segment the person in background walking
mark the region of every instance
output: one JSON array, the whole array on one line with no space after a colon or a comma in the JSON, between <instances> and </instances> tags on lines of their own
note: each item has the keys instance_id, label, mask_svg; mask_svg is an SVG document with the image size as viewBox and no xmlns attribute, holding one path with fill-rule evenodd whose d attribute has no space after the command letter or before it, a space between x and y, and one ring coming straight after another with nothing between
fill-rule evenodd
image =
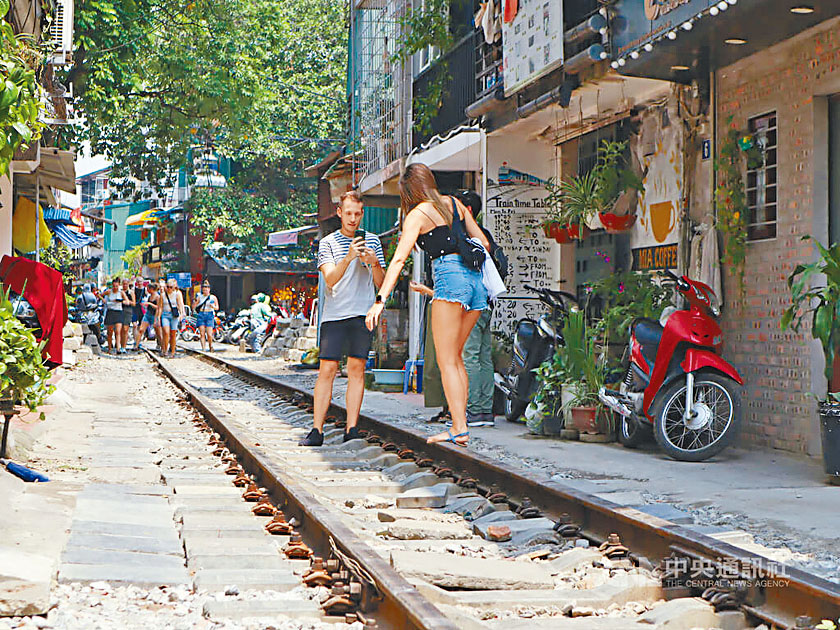
<instances>
[{"instance_id":1,"label":"person in background walking","mask_svg":"<svg viewBox=\"0 0 840 630\"><path fill-rule=\"evenodd\" d=\"M139 350L138 345L140 336L139 331L140 323L143 317L144 312L142 302L146 292L145 285L149 283L139 276L134 279L134 292L135 302L132 308L132 331L135 351Z\"/></svg>"},{"instance_id":2,"label":"person in background walking","mask_svg":"<svg viewBox=\"0 0 840 630\"><path fill-rule=\"evenodd\" d=\"M193 300L193 312L194 310L202 350L208 349L211 353L213 350L213 333L215 325L215 313L219 306L218 300L215 295L211 294L211 286L209 280L205 279L202 284L201 294L195 296Z\"/></svg>"},{"instance_id":3,"label":"person in background walking","mask_svg":"<svg viewBox=\"0 0 840 630\"><path fill-rule=\"evenodd\" d=\"M133 312L133 308L136 302L136 298L134 290L133 281L127 278L123 278L121 287L124 295L122 314L123 319L118 342L119 347L118 354L125 354L128 336L132 326Z\"/></svg>"},{"instance_id":4,"label":"person in background walking","mask_svg":"<svg viewBox=\"0 0 840 630\"><path fill-rule=\"evenodd\" d=\"M464 346L463 359L469 382L469 391L467 403L467 427L492 426L496 423L493 412L494 374L492 355L491 322L494 303L490 302L488 308L482 311ZM455 196L468 210L478 222L482 209L482 201L480 196L472 190L461 190Z\"/></svg>"},{"instance_id":5,"label":"person in background walking","mask_svg":"<svg viewBox=\"0 0 840 630\"><path fill-rule=\"evenodd\" d=\"M122 289L120 279L116 276L111 283L111 287L104 292L102 296L106 306L105 322L107 333L107 344L108 352L116 354L119 353L123 318L123 305L126 299L126 296Z\"/></svg>"},{"instance_id":6,"label":"person in background walking","mask_svg":"<svg viewBox=\"0 0 840 630\"><path fill-rule=\"evenodd\" d=\"M182 292L177 287L177 282L175 278L171 278L166 282L165 289L158 299L157 317L161 330L161 346L162 356L174 357L176 349L176 342L178 331L179 318L185 317L185 312Z\"/></svg>"},{"instance_id":7,"label":"person in background walking","mask_svg":"<svg viewBox=\"0 0 840 630\"><path fill-rule=\"evenodd\" d=\"M362 199L358 192L350 191L342 195L338 211L342 227L322 239L319 245L318 265L322 280L326 286L321 322L320 367L314 394L314 427L300 443L301 446L321 446L323 442L323 425L331 400L334 381L341 357L347 355L346 425L344 441L361 438L356 427L364 393L364 370L371 344L371 334L365 326L365 313L384 277L384 258L381 244L377 236L367 232L357 235L364 213Z\"/></svg>"},{"instance_id":8,"label":"person in background walking","mask_svg":"<svg viewBox=\"0 0 840 630\"><path fill-rule=\"evenodd\" d=\"M142 350L142 341L147 330L150 326L154 327L156 338L159 345L159 330L155 323L159 296L158 287L153 280L144 290L140 301L141 307L145 310L138 328L136 336L135 346L138 350Z\"/></svg>"},{"instance_id":9,"label":"person in background walking","mask_svg":"<svg viewBox=\"0 0 840 630\"><path fill-rule=\"evenodd\" d=\"M375 300L366 317L367 328L371 330L378 324L386 302L398 279L401 270L416 242L432 259L434 290L432 313L432 331L445 394L452 417L452 430L429 437L429 443L444 441L467 447L470 434L467 429L466 408L469 385L463 358L464 345L482 310L487 308L488 293L483 283L481 271L467 267L459 254L452 226L456 216L464 223L467 236L476 239L489 249L489 241L464 206L454 198L445 199L439 192L433 173L426 165L416 163L408 166L399 182L403 222L401 235L396 250Z\"/></svg>"}]
</instances>

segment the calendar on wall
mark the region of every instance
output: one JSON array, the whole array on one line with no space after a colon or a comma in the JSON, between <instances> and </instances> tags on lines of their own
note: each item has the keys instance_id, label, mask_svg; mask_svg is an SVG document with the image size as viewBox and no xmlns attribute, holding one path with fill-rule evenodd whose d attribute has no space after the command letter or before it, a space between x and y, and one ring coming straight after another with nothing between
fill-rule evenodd
<instances>
[{"instance_id":1,"label":"calendar on wall","mask_svg":"<svg viewBox=\"0 0 840 630\"><path fill-rule=\"evenodd\" d=\"M562 0L518 0L518 8L509 22L506 15L502 25L503 43L503 64L505 96L511 95L529 83L562 65L564 61L563 36L563 9Z\"/></svg>"}]
</instances>

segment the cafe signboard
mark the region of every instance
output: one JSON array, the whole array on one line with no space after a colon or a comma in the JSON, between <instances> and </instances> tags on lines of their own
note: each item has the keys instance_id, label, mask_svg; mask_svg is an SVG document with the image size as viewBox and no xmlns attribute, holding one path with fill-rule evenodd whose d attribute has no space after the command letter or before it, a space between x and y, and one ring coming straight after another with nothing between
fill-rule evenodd
<instances>
[{"instance_id":1,"label":"cafe signboard","mask_svg":"<svg viewBox=\"0 0 840 630\"><path fill-rule=\"evenodd\" d=\"M614 50L617 57L622 57L652 41L678 28L716 3L711 0L618 0L615 6L616 17L613 21L612 32Z\"/></svg>"}]
</instances>

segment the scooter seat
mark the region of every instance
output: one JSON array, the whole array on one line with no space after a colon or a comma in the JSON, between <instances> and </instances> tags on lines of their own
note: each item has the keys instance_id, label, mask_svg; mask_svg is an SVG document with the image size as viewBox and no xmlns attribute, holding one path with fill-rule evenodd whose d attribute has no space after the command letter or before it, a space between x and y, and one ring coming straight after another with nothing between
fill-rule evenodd
<instances>
[{"instance_id":1,"label":"scooter seat","mask_svg":"<svg viewBox=\"0 0 840 630\"><path fill-rule=\"evenodd\" d=\"M633 332L637 340L645 350L650 350L655 349L659 344L664 330L661 324L653 319L643 318L639 318L634 323L632 327Z\"/></svg>"}]
</instances>

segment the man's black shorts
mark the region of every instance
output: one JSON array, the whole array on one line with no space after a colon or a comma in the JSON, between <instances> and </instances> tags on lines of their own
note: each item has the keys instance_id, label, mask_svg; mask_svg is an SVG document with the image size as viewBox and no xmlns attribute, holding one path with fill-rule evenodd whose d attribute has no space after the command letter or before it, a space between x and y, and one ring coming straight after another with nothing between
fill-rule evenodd
<instances>
[{"instance_id":1,"label":"man's black shorts","mask_svg":"<svg viewBox=\"0 0 840 630\"><path fill-rule=\"evenodd\" d=\"M339 361L343 355L366 360L371 346L372 333L367 328L365 324L365 315L341 320L322 322L321 327L320 351L319 358L323 360Z\"/></svg>"}]
</instances>

